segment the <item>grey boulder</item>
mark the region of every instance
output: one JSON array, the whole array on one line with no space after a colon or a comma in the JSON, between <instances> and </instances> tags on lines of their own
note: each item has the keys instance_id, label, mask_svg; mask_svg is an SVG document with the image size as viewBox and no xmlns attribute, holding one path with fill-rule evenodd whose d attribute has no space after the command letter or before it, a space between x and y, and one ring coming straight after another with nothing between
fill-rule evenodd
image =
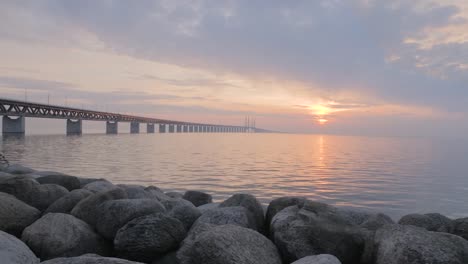
<instances>
[{"instance_id":1,"label":"grey boulder","mask_svg":"<svg viewBox=\"0 0 468 264\"><path fill-rule=\"evenodd\" d=\"M118 184L117 187L121 188L126 191L129 200L130 199L157 199L157 197L154 193L154 192L147 190L147 187L138 185L124 184Z\"/></svg>"},{"instance_id":2,"label":"grey boulder","mask_svg":"<svg viewBox=\"0 0 468 264\"><path fill-rule=\"evenodd\" d=\"M39 264L39 259L35 255L22 241L15 237L5 232L0 231L0 262L7 264Z\"/></svg>"},{"instance_id":3,"label":"grey boulder","mask_svg":"<svg viewBox=\"0 0 468 264\"><path fill-rule=\"evenodd\" d=\"M341 264L341 263L335 256L326 254L322 254L318 255L314 255L305 257L298 260L290 264Z\"/></svg>"},{"instance_id":4,"label":"grey boulder","mask_svg":"<svg viewBox=\"0 0 468 264\"><path fill-rule=\"evenodd\" d=\"M99 234L112 241L114 238L118 230L133 219L150 214L157 213L161 213L165 212L165 208L159 201L150 199L121 199L119 200L113 200L104 202L98 206L96 220L97 218L96 228Z\"/></svg>"},{"instance_id":5,"label":"grey boulder","mask_svg":"<svg viewBox=\"0 0 468 264\"><path fill-rule=\"evenodd\" d=\"M116 188L117 186L106 180L102 179L95 181L93 181L83 186L82 189L85 189L95 193L107 191L111 190Z\"/></svg>"},{"instance_id":6,"label":"grey boulder","mask_svg":"<svg viewBox=\"0 0 468 264\"><path fill-rule=\"evenodd\" d=\"M20 236L24 229L35 221L40 218L41 212L35 208L17 199L13 196L5 193L0 193L0 230L7 232L18 237Z\"/></svg>"},{"instance_id":7,"label":"grey boulder","mask_svg":"<svg viewBox=\"0 0 468 264\"><path fill-rule=\"evenodd\" d=\"M246 208L239 206L233 207L219 207L215 209L209 210L203 214L195 221L194 225L201 223L205 223L217 225L223 225L230 224L252 229L257 230L257 224L254 217Z\"/></svg>"},{"instance_id":8,"label":"grey boulder","mask_svg":"<svg viewBox=\"0 0 468 264\"><path fill-rule=\"evenodd\" d=\"M108 247L104 240L98 235L93 230L89 225L71 215L58 213L49 213L44 216L25 229L22 235L22 239L40 258L45 260L60 257L68 257L79 256L86 253L94 253L102 255L108 254Z\"/></svg>"},{"instance_id":9,"label":"grey boulder","mask_svg":"<svg viewBox=\"0 0 468 264\"><path fill-rule=\"evenodd\" d=\"M165 194L170 197L173 198L178 199L182 199L184 194L179 192L166 192Z\"/></svg>"},{"instance_id":10,"label":"grey boulder","mask_svg":"<svg viewBox=\"0 0 468 264\"><path fill-rule=\"evenodd\" d=\"M10 165L4 169L3 170L4 172L12 174L24 174L33 173L36 171L32 169L18 164L12 164Z\"/></svg>"},{"instance_id":11,"label":"grey boulder","mask_svg":"<svg viewBox=\"0 0 468 264\"><path fill-rule=\"evenodd\" d=\"M76 206L72 209L71 214L76 217L86 222L94 227L96 226L98 207L103 202L111 200L124 199L128 198L126 192L119 188L115 188L108 191L93 194L80 201Z\"/></svg>"},{"instance_id":12,"label":"grey boulder","mask_svg":"<svg viewBox=\"0 0 468 264\"><path fill-rule=\"evenodd\" d=\"M49 175L46 175L36 178L37 181L42 184L56 184L64 187L68 190L70 191L81 188L80 183L80 182L78 178L74 176L71 176L63 174L53 174Z\"/></svg>"},{"instance_id":13,"label":"grey boulder","mask_svg":"<svg viewBox=\"0 0 468 264\"><path fill-rule=\"evenodd\" d=\"M208 203L210 204L205 204L197 207L198 209L202 214L209 210L218 208L219 204L220 203Z\"/></svg>"},{"instance_id":14,"label":"grey boulder","mask_svg":"<svg viewBox=\"0 0 468 264\"><path fill-rule=\"evenodd\" d=\"M453 234L457 235L464 238L464 239L468 240L468 218L462 218L454 220L453 225Z\"/></svg>"},{"instance_id":15,"label":"grey boulder","mask_svg":"<svg viewBox=\"0 0 468 264\"><path fill-rule=\"evenodd\" d=\"M189 230L192 225L201 215L201 213L197 207L196 207L190 202L183 199L168 199L162 201L167 210L167 215L177 219L183 223L186 230Z\"/></svg>"},{"instance_id":16,"label":"grey boulder","mask_svg":"<svg viewBox=\"0 0 468 264\"><path fill-rule=\"evenodd\" d=\"M76 189L65 195L60 198L53 203L45 210L44 214L49 213L70 213L73 208L82 200L94 193L87 190L81 189Z\"/></svg>"},{"instance_id":17,"label":"grey boulder","mask_svg":"<svg viewBox=\"0 0 468 264\"><path fill-rule=\"evenodd\" d=\"M262 233L265 233L265 221L264 212L263 208L261 204L253 195L249 194L235 194L223 202L219 206L220 208L227 207L231 207L240 206L245 208L254 216L256 226L256 230Z\"/></svg>"},{"instance_id":18,"label":"grey boulder","mask_svg":"<svg viewBox=\"0 0 468 264\"><path fill-rule=\"evenodd\" d=\"M418 263L443 264L464 264L468 263L468 242L460 237L446 233L432 232L415 226L405 225L390 225L382 228L376 231L374 236L366 248L366 253L363 259L363 263L384 264Z\"/></svg>"},{"instance_id":19,"label":"grey boulder","mask_svg":"<svg viewBox=\"0 0 468 264\"><path fill-rule=\"evenodd\" d=\"M187 200L191 202L197 207L201 205L211 203L212 201L212 196L209 194L203 192L197 191L186 191L184 195L183 194L183 199Z\"/></svg>"},{"instance_id":20,"label":"grey boulder","mask_svg":"<svg viewBox=\"0 0 468 264\"><path fill-rule=\"evenodd\" d=\"M283 197L277 198L271 201L267 208L266 217L266 224L268 228L272 219L277 213L286 208L292 206L296 205L300 207L302 207L302 206L307 199L303 197L294 197L290 196L292 197Z\"/></svg>"},{"instance_id":21,"label":"grey boulder","mask_svg":"<svg viewBox=\"0 0 468 264\"><path fill-rule=\"evenodd\" d=\"M95 256L84 255L84 256L75 257L67 258L57 258L43 262L40 263L42 264L142 264L144 263L126 260L124 259Z\"/></svg>"},{"instance_id":22,"label":"grey boulder","mask_svg":"<svg viewBox=\"0 0 468 264\"><path fill-rule=\"evenodd\" d=\"M220 225L201 233L193 240L184 243L177 253L177 257L181 264L217 264L221 263L226 264L282 264L281 259L275 246L272 242L262 235L254 230L232 225Z\"/></svg>"},{"instance_id":23,"label":"grey boulder","mask_svg":"<svg viewBox=\"0 0 468 264\"><path fill-rule=\"evenodd\" d=\"M374 231L384 226L389 225L395 224L395 222L388 216L384 214L380 213L372 215L363 222L360 225L360 227L370 230Z\"/></svg>"},{"instance_id":24,"label":"grey boulder","mask_svg":"<svg viewBox=\"0 0 468 264\"><path fill-rule=\"evenodd\" d=\"M117 256L136 261L149 262L164 255L169 252L176 249L185 237L187 232L182 223L178 220L160 213L156 213L134 219L121 228L117 233L114 241L114 245Z\"/></svg>"},{"instance_id":25,"label":"grey boulder","mask_svg":"<svg viewBox=\"0 0 468 264\"><path fill-rule=\"evenodd\" d=\"M411 214L404 216L399 220L398 224L405 225L411 225L421 227L429 231L444 232L450 233L453 228L453 224L452 220L440 214L436 213L432 213L428 214Z\"/></svg>"}]
</instances>

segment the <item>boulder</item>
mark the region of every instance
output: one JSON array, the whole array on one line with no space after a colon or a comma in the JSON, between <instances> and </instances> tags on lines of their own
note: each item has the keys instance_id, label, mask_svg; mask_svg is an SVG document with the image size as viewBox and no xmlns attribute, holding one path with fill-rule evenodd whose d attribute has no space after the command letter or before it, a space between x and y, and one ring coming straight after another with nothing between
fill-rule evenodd
<instances>
[{"instance_id":1,"label":"boulder","mask_svg":"<svg viewBox=\"0 0 468 264\"><path fill-rule=\"evenodd\" d=\"M384 214L380 213L372 215L368 218L362 223L361 222L360 227L370 230L374 231L386 225L391 225L396 223L388 216Z\"/></svg>"},{"instance_id":2,"label":"boulder","mask_svg":"<svg viewBox=\"0 0 468 264\"><path fill-rule=\"evenodd\" d=\"M289 263L310 255L325 254L330 254L336 256L343 264L350 264L359 263L362 254L363 254L366 237L364 231L357 226L348 225L336 220L335 215L321 214L318 208L315 212L296 206L291 206L282 210L273 217L270 227L270 234L273 241L278 248L282 256L284 262Z\"/></svg>"},{"instance_id":3,"label":"boulder","mask_svg":"<svg viewBox=\"0 0 468 264\"><path fill-rule=\"evenodd\" d=\"M65 195L60 198L53 203L45 210L44 214L49 213L70 213L73 208L82 200L94 193L87 190L81 189L76 189Z\"/></svg>"},{"instance_id":4,"label":"boulder","mask_svg":"<svg viewBox=\"0 0 468 264\"><path fill-rule=\"evenodd\" d=\"M43 264L144 264L140 262L136 262L123 259L95 256L91 256L85 255L85 256L66 258L57 258L43 262L40 263Z\"/></svg>"},{"instance_id":5,"label":"boulder","mask_svg":"<svg viewBox=\"0 0 468 264\"><path fill-rule=\"evenodd\" d=\"M205 204L197 207L198 209L202 214L209 210L218 208L219 204L220 203L208 203L210 204Z\"/></svg>"},{"instance_id":6,"label":"boulder","mask_svg":"<svg viewBox=\"0 0 468 264\"><path fill-rule=\"evenodd\" d=\"M453 221L453 228L452 232L456 235L462 237L467 240L468 240L468 218L461 218Z\"/></svg>"},{"instance_id":7,"label":"boulder","mask_svg":"<svg viewBox=\"0 0 468 264\"><path fill-rule=\"evenodd\" d=\"M201 205L211 203L212 201L212 196L209 194L203 192L197 191L186 191L184 195L183 194L183 199L187 200L191 202L197 207Z\"/></svg>"},{"instance_id":8,"label":"boulder","mask_svg":"<svg viewBox=\"0 0 468 264\"><path fill-rule=\"evenodd\" d=\"M101 178L91 178L81 177L77 177L80 182L80 188L82 188L86 185L93 182L100 181L105 181L105 179Z\"/></svg>"},{"instance_id":9,"label":"boulder","mask_svg":"<svg viewBox=\"0 0 468 264\"><path fill-rule=\"evenodd\" d=\"M128 259L145 262L149 262L157 258L162 256L171 251L177 249L180 243L185 237L187 232L182 223L178 220L160 213L156 213L134 219L128 223L118 231L114 241L115 250L118 256Z\"/></svg>"},{"instance_id":10,"label":"boulder","mask_svg":"<svg viewBox=\"0 0 468 264\"><path fill-rule=\"evenodd\" d=\"M201 233L193 240L184 244L177 253L177 257L181 264L217 264L221 263L226 264L282 264L281 259L275 246L272 242L262 235L254 230L232 225L220 225Z\"/></svg>"},{"instance_id":11,"label":"boulder","mask_svg":"<svg viewBox=\"0 0 468 264\"><path fill-rule=\"evenodd\" d=\"M432 213L428 214L411 214L404 216L399 220L398 224L405 225L411 225L421 227L429 231L444 232L450 233L453 228L453 224L452 220L440 214L436 213Z\"/></svg>"},{"instance_id":12,"label":"boulder","mask_svg":"<svg viewBox=\"0 0 468 264\"><path fill-rule=\"evenodd\" d=\"M93 181L83 186L82 189L85 189L95 193L107 191L117 188L115 187L117 186L108 181L103 179L97 181Z\"/></svg>"},{"instance_id":13,"label":"boulder","mask_svg":"<svg viewBox=\"0 0 468 264\"><path fill-rule=\"evenodd\" d=\"M113 240L118 230L133 219L150 214L157 213L161 213L165 212L165 208L159 201L151 199L122 199L120 200L113 200L104 202L98 206L97 213L97 221L96 228L99 234L109 240Z\"/></svg>"},{"instance_id":14,"label":"boulder","mask_svg":"<svg viewBox=\"0 0 468 264\"><path fill-rule=\"evenodd\" d=\"M183 199L183 195L185 195L179 192L166 192L165 194L170 197L173 198L179 199Z\"/></svg>"},{"instance_id":15,"label":"boulder","mask_svg":"<svg viewBox=\"0 0 468 264\"><path fill-rule=\"evenodd\" d=\"M34 223L25 229L22 235L22 239L41 259L45 260L60 257L68 257L79 256L86 253L96 253L102 255L108 254L108 248L104 240L94 232L91 226L71 215L59 213L50 213L45 215Z\"/></svg>"},{"instance_id":16,"label":"boulder","mask_svg":"<svg viewBox=\"0 0 468 264\"><path fill-rule=\"evenodd\" d=\"M71 176L63 174L50 174L52 175L47 175L41 176L35 179L41 184L56 184L64 187L68 190L70 191L81 188L80 187L80 182L78 178L74 176Z\"/></svg>"},{"instance_id":17,"label":"boulder","mask_svg":"<svg viewBox=\"0 0 468 264\"><path fill-rule=\"evenodd\" d=\"M335 256L326 254L322 254L320 255L314 255L302 258L290 264L341 264L341 263Z\"/></svg>"},{"instance_id":18,"label":"boulder","mask_svg":"<svg viewBox=\"0 0 468 264\"><path fill-rule=\"evenodd\" d=\"M464 264L468 263L468 241L454 235L444 233L428 231L419 227L407 225L389 225L382 228L378 229L366 248L366 253L362 263L385 264L416 263L447 264Z\"/></svg>"},{"instance_id":19,"label":"boulder","mask_svg":"<svg viewBox=\"0 0 468 264\"><path fill-rule=\"evenodd\" d=\"M0 262L7 264L39 264L39 260L34 254L22 241L11 235L6 232L0 231Z\"/></svg>"},{"instance_id":20,"label":"boulder","mask_svg":"<svg viewBox=\"0 0 468 264\"><path fill-rule=\"evenodd\" d=\"M272 200L268 206L266 214L266 224L268 228L272 219L276 214L282 210L287 207L296 205L300 207L302 207L302 206L307 199L303 197L282 197Z\"/></svg>"},{"instance_id":21,"label":"boulder","mask_svg":"<svg viewBox=\"0 0 468 264\"><path fill-rule=\"evenodd\" d=\"M146 190L146 187L138 185L124 184L118 184L117 187L121 188L126 191L129 200L130 199L156 199L157 197L151 192Z\"/></svg>"},{"instance_id":22,"label":"boulder","mask_svg":"<svg viewBox=\"0 0 468 264\"><path fill-rule=\"evenodd\" d=\"M193 223L201 216L201 212L190 202L186 200L182 199L168 199L162 201L167 210L167 215L177 219L183 223L186 230L189 230Z\"/></svg>"},{"instance_id":23,"label":"boulder","mask_svg":"<svg viewBox=\"0 0 468 264\"><path fill-rule=\"evenodd\" d=\"M106 201L121 199L126 199L127 195L125 191L119 188L115 188L108 191L93 194L82 200L72 209L71 214L76 217L86 222L94 227L96 226L97 216L97 211L100 204Z\"/></svg>"},{"instance_id":24,"label":"boulder","mask_svg":"<svg viewBox=\"0 0 468 264\"><path fill-rule=\"evenodd\" d=\"M263 208L261 204L253 195L249 194L235 194L223 202L219 206L220 208L224 207L228 207L241 206L245 208L254 216L256 225L256 230L262 233L265 233L265 214Z\"/></svg>"},{"instance_id":25,"label":"boulder","mask_svg":"<svg viewBox=\"0 0 468 264\"><path fill-rule=\"evenodd\" d=\"M0 193L0 230L1 230L16 236L19 237L25 228L40 218L41 212L35 208L30 206L11 195L3 193Z\"/></svg>"},{"instance_id":26,"label":"boulder","mask_svg":"<svg viewBox=\"0 0 468 264\"><path fill-rule=\"evenodd\" d=\"M177 258L176 253L178 252L174 251L172 251L157 259L150 263L153 264L179 264L179 260Z\"/></svg>"},{"instance_id":27,"label":"boulder","mask_svg":"<svg viewBox=\"0 0 468 264\"><path fill-rule=\"evenodd\" d=\"M61 186L54 184L42 184L38 186L36 192L31 193L31 199L30 204L35 207L42 211L46 210L50 205L70 192L67 189Z\"/></svg>"},{"instance_id":28,"label":"boulder","mask_svg":"<svg viewBox=\"0 0 468 264\"><path fill-rule=\"evenodd\" d=\"M4 172L12 174L24 174L33 173L36 171L32 169L18 164L10 164L9 166L3 169Z\"/></svg>"},{"instance_id":29,"label":"boulder","mask_svg":"<svg viewBox=\"0 0 468 264\"><path fill-rule=\"evenodd\" d=\"M210 210L201 215L195 222L194 225L201 223L207 223L217 225L223 225L230 224L252 229L257 230L257 225L254 217L246 208L239 206L234 207L230 207L218 208Z\"/></svg>"}]
</instances>

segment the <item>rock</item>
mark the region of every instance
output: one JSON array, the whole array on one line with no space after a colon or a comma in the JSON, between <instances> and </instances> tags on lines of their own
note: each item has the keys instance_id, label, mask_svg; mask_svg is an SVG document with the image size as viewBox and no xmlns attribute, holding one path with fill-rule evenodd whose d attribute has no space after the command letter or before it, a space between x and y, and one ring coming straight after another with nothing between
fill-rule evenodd
<instances>
[{"instance_id":1,"label":"rock","mask_svg":"<svg viewBox=\"0 0 468 264\"><path fill-rule=\"evenodd\" d=\"M361 222L360 227L366 228L366 229L375 231L376 230L386 225L391 225L396 223L388 216L384 214L380 213L377 214L373 215L366 220L362 223Z\"/></svg>"},{"instance_id":2,"label":"rock","mask_svg":"<svg viewBox=\"0 0 468 264\"><path fill-rule=\"evenodd\" d=\"M270 224L272 219L276 214L282 210L287 207L296 205L300 207L302 207L302 206L306 200L306 198L302 197L282 197L272 200L268 206L266 214L266 224L268 228Z\"/></svg>"},{"instance_id":3,"label":"rock","mask_svg":"<svg viewBox=\"0 0 468 264\"><path fill-rule=\"evenodd\" d=\"M108 191L93 194L82 200L72 209L71 214L76 217L86 222L94 227L96 226L97 216L97 211L100 204L106 201L121 199L126 199L127 195L125 191L119 188L115 188Z\"/></svg>"},{"instance_id":4,"label":"rock","mask_svg":"<svg viewBox=\"0 0 468 264\"><path fill-rule=\"evenodd\" d=\"M0 231L0 262L7 264L39 264L39 260L34 254L22 241L11 235L5 232Z\"/></svg>"},{"instance_id":5,"label":"rock","mask_svg":"<svg viewBox=\"0 0 468 264\"><path fill-rule=\"evenodd\" d=\"M70 213L71 211L80 201L94 193L90 191L82 189L76 189L65 195L60 198L53 203L45 210L44 214L49 213Z\"/></svg>"},{"instance_id":6,"label":"rock","mask_svg":"<svg viewBox=\"0 0 468 264\"><path fill-rule=\"evenodd\" d=\"M136 262L123 259L94 256L89 256L88 255L84 256L67 258L57 258L43 262L40 263L42 264L144 264L140 262Z\"/></svg>"},{"instance_id":7,"label":"rock","mask_svg":"<svg viewBox=\"0 0 468 264\"><path fill-rule=\"evenodd\" d=\"M77 177L80 182L80 188L82 188L86 185L93 182L100 181L105 181L105 179L101 178L91 178Z\"/></svg>"},{"instance_id":8,"label":"rock","mask_svg":"<svg viewBox=\"0 0 468 264\"><path fill-rule=\"evenodd\" d=\"M91 226L71 215L59 213L50 213L45 215L34 223L25 229L22 235L22 239L41 259L45 260L60 257L68 257L79 256L86 253L96 253L102 255L108 254L108 249L103 239L94 232Z\"/></svg>"},{"instance_id":9,"label":"rock","mask_svg":"<svg viewBox=\"0 0 468 264\"><path fill-rule=\"evenodd\" d=\"M145 191L146 187L138 185L120 184L118 184L117 187L121 188L126 191L129 200L130 199L155 199L157 198L153 193L146 190Z\"/></svg>"},{"instance_id":10,"label":"rock","mask_svg":"<svg viewBox=\"0 0 468 264\"><path fill-rule=\"evenodd\" d=\"M247 194L235 194L223 202L219 206L220 208L225 207L241 206L245 208L254 216L256 225L256 230L262 233L265 233L265 221L264 212L263 208L261 204L253 195Z\"/></svg>"},{"instance_id":11,"label":"rock","mask_svg":"<svg viewBox=\"0 0 468 264\"><path fill-rule=\"evenodd\" d=\"M35 221L40 218L41 212L35 208L30 206L11 195L3 193L0 193L0 230L4 231L11 234L19 237L25 228L31 224Z\"/></svg>"},{"instance_id":12,"label":"rock","mask_svg":"<svg viewBox=\"0 0 468 264\"><path fill-rule=\"evenodd\" d=\"M106 180L99 180L97 181L93 181L83 186L82 189L85 189L95 193L107 191L111 190L116 188L117 186Z\"/></svg>"},{"instance_id":13,"label":"rock","mask_svg":"<svg viewBox=\"0 0 468 264\"><path fill-rule=\"evenodd\" d=\"M193 223L201 216L201 212L190 202L183 199L168 199L163 201L163 205L168 209L167 215L177 219L183 223L186 230L189 230Z\"/></svg>"},{"instance_id":14,"label":"rock","mask_svg":"<svg viewBox=\"0 0 468 264\"><path fill-rule=\"evenodd\" d=\"M440 232L445 232L449 233L453 230L453 225L452 220L440 214L436 213L429 214L411 214L404 216L400 219L398 223L402 225L411 225L421 227L427 229L425 230Z\"/></svg>"},{"instance_id":15,"label":"rock","mask_svg":"<svg viewBox=\"0 0 468 264\"><path fill-rule=\"evenodd\" d=\"M179 192L166 192L165 194L170 197L173 198L179 199L183 199L183 194Z\"/></svg>"},{"instance_id":16,"label":"rock","mask_svg":"<svg viewBox=\"0 0 468 264\"><path fill-rule=\"evenodd\" d=\"M301 258L311 255L324 254L330 254L336 256L343 264L350 264L359 263L362 254L363 254L365 242L365 234L360 227L344 224L340 221L336 221L333 214L329 215L316 208L316 212L311 211L295 206L291 206L282 210L273 217L270 227L270 234L273 241L279 250L285 263L290 263Z\"/></svg>"},{"instance_id":17,"label":"rock","mask_svg":"<svg viewBox=\"0 0 468 264\"><path fill-rule=\"evenodd\" d=\"M464 264L468 263L468 241L454 235L444 233L428 231L422 228L408 225L390 225L377 230L374 237L366 248L366 253L363 259L363 263L386 264L415 263L448 264Z\"/></svg>"},{"instance_id":18,"label":"rock","mask_svg":"<svg viewBox=\"0 0 468 264\"><path fill-rule=\"evenodd\" d=\"M61 197L67 194L68 190L61 186L53 184L47 184L41 185L36 181L30 178L23 176L18 176L11 178L5 178L0 180L0 192L4 192L13 195L20 200L40 210L44 210L51 204Z\"/></svg>"},{"instance_id":19,"label":"rock","mask_svg":"<svg viewBox=\"0 0 468 264\"><path fill-rule=\"evenodd\" d=\"M322 254L320 255L315 255L302 258L290 264L341 264L341 263L335 256L326 254Z\"/></svg>"},{"instance_id":20,"label":"rock","mask_svg":"<svg viewBox=\"0 0 468 264\"><path fill-rule=\"evenodd\" d=\"M456 235L462 237L467 240L468 240L468 218L461 218L453 221L453 228L452 232Z\"/></svg>"},{"instance_id":21,"label":"rock","mask_svg":"<svg viewBox=\"0 0 468 264\"><path fill-rule=\"evenodd\" d=\"M80 183L80 182L78 178L77 177L61 174L54 174L50 175L46 175L36 178L37 181L42 184L56 184L64 187L68 190L70 191L81 188Z\"/></svg>"},{"instance_id":22,"label":"rock","mask_svg":"<svg viewBox=\"0 0 468 264\"><path fill-rule=\"evenodd\" d=\"M186 191L184 195L183 194L183 199L187 200L191 202L197 207L204 204L211 203L212 201L212 196L209 194L203 192L197 191Z\"/></svg>"},{"instance_id":23,"label":"rock","mask_svg":"<svg viewBox=\"0 0 468 264\"><path fill-rule=\"evenodd\" d=\"M257 225L253 216L246 208L239 206L234 207L230 207L218 208L210 210L201 215L195 222L194 225L201 223L206 223L218 225L223 225L230 224L252 229L257 230Z\"/></svg>"},{"instance_id":24,"label":"rock","mask_svg":"<svg viewBox=\"0 0 468 264\"><path fill-rule=\"evenodd\" d=\"M156 213L134 219L128 223L118 231L114 241L115 250L118 256L133 260L145 262L149 262L177 248L186 235L186 231L182 223L178 220L160 213Z\"/></svg>"},{"instance_id":25,"label":"rock","mask_svg":"<svg viewBox=\"0 0 468 264\"><path fill-rule=\"evenodd\" d=\"M220 203L208 203L210 204L205 204L197 207L198 209L202 214L209 210L218 208L219 204Z\"/></svg>"},{"instance_id":26,"label":"rock","mask_svg":"<svg viewBox=\"0 0 468 264\"><path fill-rule=\"evenodd\" d=\"M4 172L12 174L26 174L35 172L36 171L32 169L18 164L11 164L3 170Z\"/></svg>"},{"instance_id":27,"label":"rock","mask_svg":"<svg viewBox=\"0 0 468 264\"><path fill-rule=\"evenodd\" d=\"M179 264L179 262L176 255L177 252L175 251L171 251L165 255L153 261L151 264Z\"/></svg>"},{"instance_id":28,"label":"rock","mask_svg":"<svg viewBox=\"0 0 468 264\"><path fill-rule=\"evenodd\" d=\"M104 202L100 204L97 210L97 221L96 228L99 234L109 240L113 240L118 230L133 219L150 214L157 213L161 213L165 212L165 208L159 201L151 199L123 199L121 200L113 200Z\"/></svg>"},{"instance_id":29,"label":"rock","mask_svg":"<svg viewBox=\"0 0 468 264\"><path fill-rule=\"evenodd\" d=\"M226 264L281 264L281 259L275 246L272 242L262 235L254 230L232 225L221 225L213 228L198 235L196 239L187 243L184 243L177 253L177 257L181 264L217 264L221 263Z\"/></svg>"}]
</instances>

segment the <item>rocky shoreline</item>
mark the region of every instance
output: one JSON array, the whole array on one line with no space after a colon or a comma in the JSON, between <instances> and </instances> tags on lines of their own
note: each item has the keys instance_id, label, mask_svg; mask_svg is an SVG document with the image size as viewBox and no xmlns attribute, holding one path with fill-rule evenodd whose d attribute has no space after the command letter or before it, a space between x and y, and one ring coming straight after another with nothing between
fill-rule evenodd
<instances>
[{"instance_id":1,"label":"rocky shoreline","mask_svg":"<svg viewBox=\"0 0 468 264\"><path fill-rule=\"evenodd\" d=\"M284 197L272 200L265 210L255 197L249 194L234 194L222 203L213 203L210 194L196 191L188 191L184 193L166 192L155 186L147 186L114 184L104 179L81 178L56 172L38 171L18 165L9 165L0 169L0 262L6 264L128 264L135 263L168 264L376 264L428 263L433 264L468 264L468 218L451 219L439 214L413 214L405 216L396 223L384 214L347 210L299 197Z\"/></svg>"}]
</instances>

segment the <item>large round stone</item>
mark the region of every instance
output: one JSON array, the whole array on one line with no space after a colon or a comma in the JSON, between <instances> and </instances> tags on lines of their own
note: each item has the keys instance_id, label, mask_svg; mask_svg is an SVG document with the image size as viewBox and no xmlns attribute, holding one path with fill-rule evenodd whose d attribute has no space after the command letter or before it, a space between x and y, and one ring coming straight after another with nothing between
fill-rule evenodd
<instances>
[{"instance_id":1,"label":"large round stone","mask_svg":"<svg viewBox=\"0 0 468 264\"><path fill-rule=\"evenodd\" d=\"M35 221L40 218L41 212L35 208L30 206L11 195L3 193L0 193L0 230L7 232L11 234L19 237L25 228L31 224Z\"/></svg>"},{"instance_id":2,"label":"large round stone","mask_svg":"<svg viewBox=\"0 0 468 264\"><path fill-rule=\"evenodd\" d=\"M241 206L245 208L254 216L256 225L256 230L262 233L265 233L265 221L264 212L263 208L261 204L253 195L249 194L235 194L220 204L219 207L228 207Z\"/></svg>"},{"instance_id":3,"label":"large round stone","mask_svg":"<svg viewBox=\"0 0 468 264\"><path fill-rule=\"evenodd\" d=\"M201 213L197 207L196 207L190 202L183 199L167 199L162 201L167 210L167 215L171 217L175 218L182 222L188 231L192 225L201 215Z\"/></svg>"},{"instance_id":4,"label":"large round stone","mask_svg":"<svg viewBox=\"0 0 468 264\"><path fill-rule=\"evenodd\" d=\"M162 256L166 253L177 248L182 240L185 238L187 232L185 229L183 224L178 220L160 213L156 213L134 219L128 223L118 231L114 241L115 250L118 256L128 259L145 262L149 262L157 258Z\"/></svg>"},{"instance_id":5,"label":"large round stone","mask_svg":"<svg viewBox=\"0 0 468 264\"><path fill-rule=\"evenodd\" d=\"M180 250L178 251L177 256L181 264L217 264L221 263L226 264L282 264L281 259L275 246L272 242L262 235L254 230L232 225L220 225L212 228L200 234L193 240L184 243Z\"/></svg>"},{"instance_id":6,"label":"large round stone","mask_svg":"<svg viewBox=\"0 0 468 264\"><path fill-rule=\"evenodd\" d=\"M91 256L85 255L85 256L66 258L57 258L43 262L40 263L43 264L142 264L144 263L138 262L136 262L123 259L105 257L95 256Z\"/></svg>"},{"instance_id":7,"label":"large round stone","mask_svg":"<svg viewBox=\"0 0 468 264\"><path fill-rule=\"evenodd\" d=\"M11 235L0 230L0 263L11 264L38 264L39 260L34 254L22 241Z\"/></svg>"},{"instance_id":8,"label":"large round stone","mask_svg":"<svg viewBox=\"0 0 468 264\"><path fill-rule=\"evenodd\" d=\"M56 184L64 187L70 191L81 188L80 187L80 182L78 178L76 177L63 174L52 174L51 172L51 175L46 175L36 178L37 181L42 184Z\"/></svg>"},{"instance_id":9,"label":"large round stone","mask_svg":"<svg viewBox=\"0 0 468 264\"><path fill-rule=\"evenodd\" d=\"M209 194L203 192L197 191L186 191L184 195L183 194L183 199L187 200L191 202L197 207L204 204L211 203L212 201L212 196Z\"/></svg>"},{"instance_id":10,"label":"large round stone","mask_svg":"<svg viewBox=\"0 0 468 264\"><path fill-rule=\"evenodd\" d=\"M25 229L22 235L22 240L43 260L59 257L66 257L79 256L86 253L94 253L102 255L108 254L108 248L104 240L94 232L91 226L71 215L58 213L47 214Z\"/></svg>"},{"instance_id":11,"label":"large round stone","mask_svg":"<svg viewBox=\"0 0 468 264\"><path fill-rule=\"evenodd\" d=\"M276 214L282 210L287 207L296 205L300 207L303 205L306 200L305 198L301 197L294 197L290 196L292 197L282 197L272 200L268 206L266 214L266 223L268 228L272 219Z\"/></svg>"},{"instance_id":12,"label":"large round stone","mask_svg":"<svg viewBox=\"0 0 468 264\"><path fill-rule=\"evenodd\" d=\"M428 214L412 214L406 215L401 218L398 223L402 225L411 225L421 227L427 230L431 231L442 232L446 232L450 233L453 228L453 224L452 220L440 214L436 213L432 213Z\"/></svg>"},{"instance_id":13,"label":"large round stone","mask_svg":"<svg viewBox=\"0 0 468 264\"><path fill-rule=\"evenodd\" d=\"M149 214L166 212L164 207L158 200L144 199L123 199L119 200L115 200L107 201L99 205L97 212L97 221L96 228L99 233L106 238L112 241L114 238L118 230L133 219Z\"/></svg>"},{"instance_id":14,"label":"large round stone","mask_svg":"<svg viewBox=\"0 0 468 264\"><path fill-rule=\"evenodd\" d=\"M468 217L466 218L462 218L454 220L453 224L453 234L457 235L464 238L464 239L468 240Z\"/></svg>"},{"instance_id":15,"label":"large round stone","mask_svg":"<svg viewBox=\"0 0 468 264\"><path fill-rule=\"evenodd\" d=\"M290 264L341 264L341 263L335 256L326 254L322 254L320 255L315 255L302 258Z\"/></svg>"},{"instance_id":16,"label":"large round stone","mask_svg":"<svg viewBox=\"0 0 468 264\"><path fill-rule=\"evenodd\" d=\"M95 181L93 181L83 186L82 189L85 189L95 193L107 191L111 190L116 188L117 186L106 180L102 179Z\"/></svg>"},{"instance_id":17,"label":"large round stone","mask_svg":"<svg viewBox=\"0 0 468 264\"><path fill-rule=\"evenodd\" d=\"M82 200L94 193L87 190L81 189L76 189L58 199L47 208L44 213L70 213L73 208Z\"/></svg>"},{"instance_id":18,"label":"large round stone","mask_svg":"<svg viewBox=\"0 0 468 264\"><path fill-rule=\"evenodd\" d=\"M233 207L226 207L213 209L207 211L203 214L195 221L194 225L201 223L207 223L217 225L225 225L227 224L236 225L257 230L257 225L254 217L246 208L239 206Z\"/></svg>"}]
</instances>

